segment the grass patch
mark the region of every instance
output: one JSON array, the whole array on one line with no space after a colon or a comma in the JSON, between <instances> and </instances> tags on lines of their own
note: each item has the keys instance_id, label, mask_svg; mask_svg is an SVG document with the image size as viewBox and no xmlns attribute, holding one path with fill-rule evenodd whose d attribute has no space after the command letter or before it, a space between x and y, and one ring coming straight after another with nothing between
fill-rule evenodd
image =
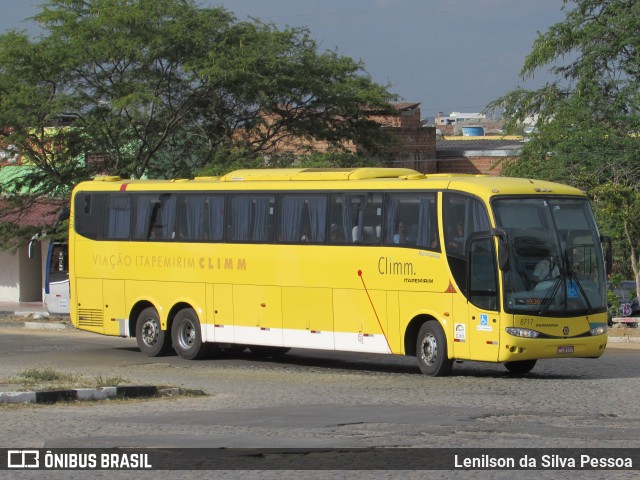
<instances>
[{"instance_id":1,"label":"grass patch","mask_svg":"<svg viewBox=\"0 0 640 480\"><path fill-rule=\"evenodd\" d=\"M107 386L116 386L128 383L127 379L119 376L109 377L104 377L100 375L90 378L86 377L81 374L75 374L59 371L49 366L38 368L30 368L18 374L17 376L8 378L4 383L13 384L18 385L21 390L47 391L80 388L99 388Z\"/></svg>"},{"instance_id":2,"label":"grass patch","mask_svg":"<svg viewBox=\"0 0 640 480\"><path fill-rule=\"evenodd\" d=\"M98 375L95 377L95 387L98 388L110 386L115 386L122 385L128 383L128 379L118 376L106 377L102 377L102 375Z\"/></svg>"}]
</instances>

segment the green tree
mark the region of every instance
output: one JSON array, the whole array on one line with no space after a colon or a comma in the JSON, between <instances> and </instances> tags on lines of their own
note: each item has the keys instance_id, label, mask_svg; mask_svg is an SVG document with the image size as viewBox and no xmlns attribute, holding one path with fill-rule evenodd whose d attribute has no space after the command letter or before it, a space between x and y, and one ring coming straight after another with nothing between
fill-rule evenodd
<instances>
[{"instance_id":1,"label":"green tree","mask_svg":"<svg viewBox=\"0 0 640 480\"><path fill-rule=\"evenodd\" d=\"M32 39L25 32L13 31L0 35L0 126L5 126L0 143L18 147L24 161L32 166L20 179L3 188L3 195L29 191L35 197L45 192L65 197L77 182L99 173L119 175L126 178L190 176L195 171L213 163L221 171L240 163L264 165L275 144L291 137L327 142L337 150L348 141L371 153L381 152L391 140L366 114L365 107L383 111L395 97L385 87L372 81L361 63L332 51L320 52L306 28L280 28L257 21L239 21L223 7L203 8L191 0L48 0L34 18L43 34Z\"/></svg>"},{"instance_id":2,"label":"green tree","mask_svg":"<svg viewBox=\"0 0 640 480\"><path fill-rule=\"evenodd\" d=\"M541 69L548 68L555 78L537 90L515 89L491 103L489 109L502 108L510 129L516 129L527 119L536 121L536 131L525 144L520 159L503 170L506 175L529 176L569 183L585 190L591 195L601 227L621 244L626 244L626 254L618 257L628 259L628 265L619 265L622 272L631 272L639 281L638 257L640 232L637 228L640 199L640 160L639 136L640 130L640 3L635 0L564 0L565 21L552 26L546 33L539 33L521 71L522 77L531 77Z\"/></svg>"}]
</instances>

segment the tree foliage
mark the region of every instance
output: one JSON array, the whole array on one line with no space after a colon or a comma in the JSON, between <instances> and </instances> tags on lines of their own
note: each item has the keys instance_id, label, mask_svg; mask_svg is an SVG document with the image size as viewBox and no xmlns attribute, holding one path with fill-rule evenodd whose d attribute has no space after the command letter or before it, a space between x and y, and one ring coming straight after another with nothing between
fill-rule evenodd
<instances>
[{"instance_id":1,"label":"tree foliage","mask_svg":"<svg viewBox=\"0 0 640 480\"><path fill-rule=\"evenodd\" d=\"M536 131L524 146L520 160L503 170L508 175L528 176L570 183L588 192L592 197L601 228L615 237L619 244L626 244L625 252L619 259L627 259L629 264L617 263L620 270L638 277L638 246L640 239L638 208L640 203L640 3L635 0L564 0L565 21L552 26L546 33L539 33L521 71L522 77L531 77L541 69L548 68L555 79L537 90L515 89L493 102L488 108L502 108L511 130L526 120L535 120Z\"/></svg>"},{"instance_id":2,"label":"tree foliage","mask_svg":"<svg viewBox=\"0 0 640 480\"><path fill-rule=\"evenodd\" d=\"M367 118L364 107L386 110L394 96L370 79L361 63L332 51L320 52L306 28L279 28L256 20L239 21L223 7L203 8L191 0L48 0L33 19L44 33L33 39L26 32L11 31L0 36L0 125L5 127L0 143L18 147L24 161L35 167L10 187L4 185L2 194L15 194L27 188L35 196L45 193L67 196L75 183L99 173L119 175L126 178L188 176L205 167L222 170L239 162L264 164L276 144L292 137L324 142L339 151L347 141L371 152L379 152L391 139Z\"/></svg>"}]
</instances>

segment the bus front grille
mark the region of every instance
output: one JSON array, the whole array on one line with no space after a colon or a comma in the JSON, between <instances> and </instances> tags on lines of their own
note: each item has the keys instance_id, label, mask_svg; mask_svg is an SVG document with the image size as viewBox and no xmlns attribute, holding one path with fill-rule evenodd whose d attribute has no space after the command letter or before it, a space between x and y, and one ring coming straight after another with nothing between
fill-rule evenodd
<instances>
[{"instance_id":1,"label":"bus front grille","mask_svg":"<svg viewBox=\"0 0 640 480\"><path fill-rule=\"evenodd\" d=\"M79 309L78 314L78 325L88 327L95 327L102 326L103 322L103 314L102 310L94 309Z\"/></svg>"}]
</instances>

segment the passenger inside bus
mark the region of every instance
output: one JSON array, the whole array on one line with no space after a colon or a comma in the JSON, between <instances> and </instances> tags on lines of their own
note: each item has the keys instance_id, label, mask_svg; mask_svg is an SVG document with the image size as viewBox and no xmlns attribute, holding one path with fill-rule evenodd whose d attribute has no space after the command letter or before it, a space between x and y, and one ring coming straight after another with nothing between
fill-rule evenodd
<instances>
[{"instance_id":1,"label":"passenger inside bus","mask_svg":"<svg viewBox=\"0 0 640 480\"><path fill-rule=\"evenodd\" d=\"M393 240L395 244L404 244L409 243L410 239L407 232L406 225L401 221L397 222L396 231L394 234Z\"/></svg>"},{"instance_id":2,"label":"passenger inside bus","mask_svg":"<svg viewBox=\"0 0 640 480\"><path fill-rule=\"evenodd\" d=\"M457 222L455 230L453 231L452 235L448 244L452 251L459 253L462 253L464 249L464 244L465 240L463 224L462 222Z\"/></svg>"},{"instance_id":3,"label":"passenger inside bus","mask_svg":"<svg viewBox=\"0 0 640 480\"><path fill-rule=\"evenodd\" d=\"M537 282L542 282L552 280L559 276L559 270L558 265L555 261L552 255L547 256L549 257L543 259L537 263L534 269L533 275L533 279Z\"/></svg>"}]
</instances>

